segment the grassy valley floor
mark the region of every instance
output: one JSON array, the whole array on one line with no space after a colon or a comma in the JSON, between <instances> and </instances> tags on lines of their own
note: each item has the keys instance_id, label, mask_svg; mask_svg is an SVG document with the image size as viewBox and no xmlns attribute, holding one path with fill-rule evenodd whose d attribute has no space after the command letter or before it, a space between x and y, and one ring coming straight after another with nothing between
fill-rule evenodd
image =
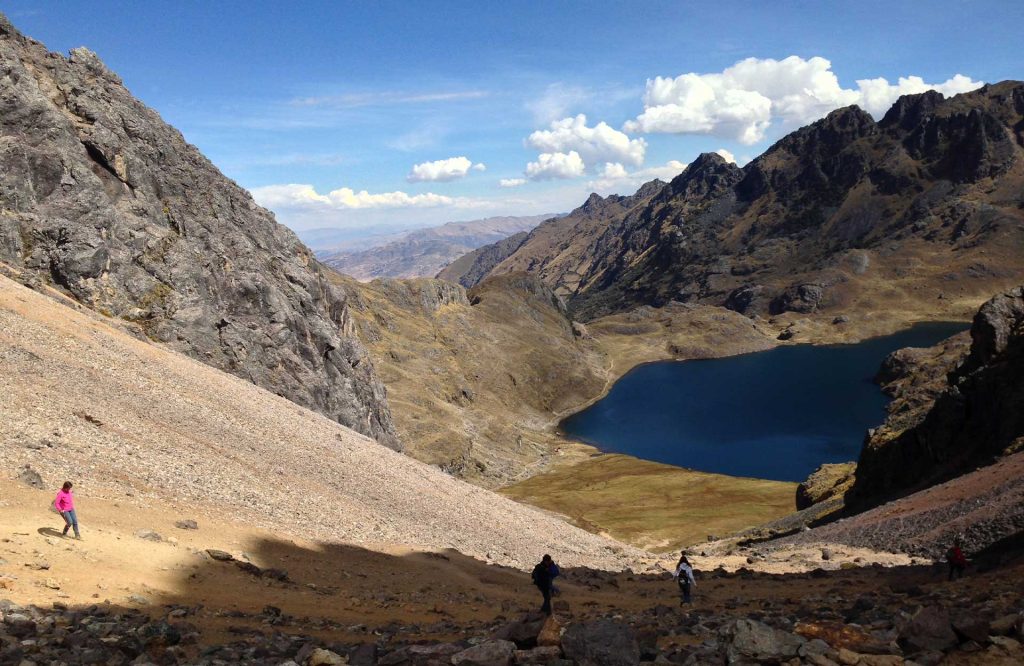
<instances>
[{"instance_id":1,"label":"grassy valley floor","mask_svg":"<svg viewBox=\"0 0 1024 666\"><path fill-rule=\"evenodd\" d=\"M795 511L795 483L743 478L694 471L619 454L601 454L579 463L564 465L499 490L506 496L562 515L578 526L651 551L666 552L706 540L710 536L722 536L779 518Z\"/></svg>"}]
</instances>

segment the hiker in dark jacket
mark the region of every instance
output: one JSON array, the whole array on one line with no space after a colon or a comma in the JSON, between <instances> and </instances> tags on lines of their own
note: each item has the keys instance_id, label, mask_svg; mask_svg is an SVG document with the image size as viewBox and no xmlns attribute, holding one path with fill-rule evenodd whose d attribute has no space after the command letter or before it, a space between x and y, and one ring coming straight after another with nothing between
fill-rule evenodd
<instances>
[{"instance_id":1,"label":"hiker in dark jacket","mask_svg":"<svg viewBox=\"0 0 1024 666\"><path fill-rule=\"evenodd\" d=\"M543 604L540 610L547 615L551 615L552 565L554 564L550 555L546 554L542 557L542 561L535 566L532 572L532 580L541 592L543 597Z\"/></svg>"}]
</instances>

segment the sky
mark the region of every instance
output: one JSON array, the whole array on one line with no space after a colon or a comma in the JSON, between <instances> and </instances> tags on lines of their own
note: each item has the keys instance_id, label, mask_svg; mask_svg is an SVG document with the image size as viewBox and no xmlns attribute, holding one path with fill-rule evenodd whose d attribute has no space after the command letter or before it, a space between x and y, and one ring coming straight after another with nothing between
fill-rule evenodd
<instances>
[{"instance_id":1,"label":"sky","mask_svg":"<svg viewBox=\"0 0 1024 666\"><path fill-rule=\"evenodd\" d=\"M566 212L580 205L591 192L629 194L652 177L670 179L702 152L717 152L742 166L788 132L849 104L859 104L878 119L899 95L936 88L948 96L999 80L1024 78L1019 46L1024 29L1024 2L1014 1L702 2L428 2L141 2L14 0L0 6L19 30L61 53L82 45L95 51L133 93L178 129L223 171L301 235L313 229L334 228L358 235L492 216Z\"/></svg>"}]
</instances>

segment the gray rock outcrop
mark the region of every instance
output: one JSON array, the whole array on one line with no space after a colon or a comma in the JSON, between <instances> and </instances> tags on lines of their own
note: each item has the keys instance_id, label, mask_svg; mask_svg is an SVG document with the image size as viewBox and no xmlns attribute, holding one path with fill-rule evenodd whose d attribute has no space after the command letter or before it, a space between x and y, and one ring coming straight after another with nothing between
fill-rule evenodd
<instances>
[{"instance_id":1,"label":"gray rock outcrop","mask_svg":"<svg viewBox=\"0 0 1024 666\"><path fill-rule=\"evenodd\" d=\"M43 280L101 314L134 324L134 330L202 362L244 378L395 448L400 447L383 388L359 339L349 313L350 295L329 281L309 250L243 189L227 178L176 130L133 96L92 51L78 47L66 58L19 34L0 14L0 261L13 266L29 281Z\"/></svg>"}]
</instances>

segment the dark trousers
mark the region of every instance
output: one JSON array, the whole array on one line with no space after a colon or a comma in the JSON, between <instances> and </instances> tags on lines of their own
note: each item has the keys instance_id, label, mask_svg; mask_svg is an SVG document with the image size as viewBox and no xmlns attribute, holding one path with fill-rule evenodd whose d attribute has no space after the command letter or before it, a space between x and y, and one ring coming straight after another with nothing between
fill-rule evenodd
<instances>
[{"instance_id":1,"label":"dark trousers","mask_svg":"<svg viewBox=\"0 0 1024 666\"><path fill-rule=\"evenodd\" d=\"M548 615L552 614L551 604L552 588L550 584L545 586L538 585L538 588L543 596L543 603L541 609L542 612Z\"/></svg>"},{"instance_id":2,"label":"dark trousers","mask_svg":"<svg viewBox=\"0 0 1024 666\"><path fill-rule=\"evenodd\" d=\"M965 570L965 565L949 562L949 569L948 580L951 581L958 577L962 577Z\"/></svg>"},{"instance_id":3,"label":"dark trousers","mask_svg":"<svg viewBox=\"0 0 1024 666\"><path fill-rule=\"evenodd\" d=\"M682 597L682 603L688 604L691 603L691 585L689 581L682 577L677 580Z\"/></svg>"}]
</instances>

